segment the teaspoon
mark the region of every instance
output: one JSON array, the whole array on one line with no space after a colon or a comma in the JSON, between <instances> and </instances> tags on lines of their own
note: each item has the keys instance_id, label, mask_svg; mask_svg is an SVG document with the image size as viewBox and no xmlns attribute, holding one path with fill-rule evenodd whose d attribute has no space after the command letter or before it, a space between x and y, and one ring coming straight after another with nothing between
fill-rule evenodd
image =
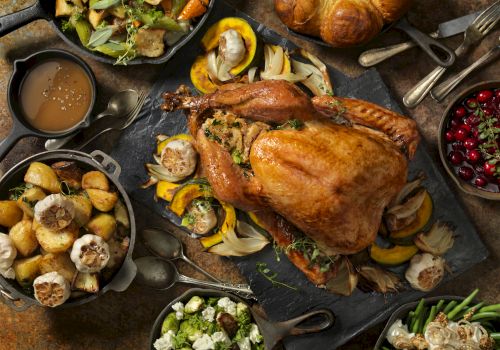
<instances>
[{"instance_id":1,"label":"teaspoon","mask_svg":"<svg viewBox=\"0 0 500 350\"><path fill-rule=\"evenodd\" d=\"M137 267L137 271L136 280L140 283L156 289L167 290L174 286L176 283L180 283L203 287L212 288L234 293L246 298L256 299L252 291L248 285L244 284L218 283L194 279L180 274L175 266L171 261L151 256L138 258L134 261Z\"/></svg>"},{"instance_id":2,"label":"teaspoon","mask_svg":"<svg viewBox=\"0 0 500 350\"><path fill-rule=\"evenodd\" d=\"M192 261L184 254L182 242L178 238L166 231L152 228L144 229L141 233L143 241L148 250L154 255L165 260L170 260L181 259L212 280L217 282L221 282L219 279L213 276Z\"/></svg>"},{"instance_id":3,"label":"teaspoon","mask_svg":"<svg viewBox=\"0 0 500 350\"><path fill-rule=\"evenodd\" d=\"M124 117L128 115L133 109L137 103L139 96L138 92L132 89L129 89L118 92L111 97L109 101L106 109L95 117L93 121L100 119L105 116ZM63 138L55 139L48 139L45 143L45 150L51 150L59 149L62 147L76 135L71 135Z\"/></svg>"}]
</instances>

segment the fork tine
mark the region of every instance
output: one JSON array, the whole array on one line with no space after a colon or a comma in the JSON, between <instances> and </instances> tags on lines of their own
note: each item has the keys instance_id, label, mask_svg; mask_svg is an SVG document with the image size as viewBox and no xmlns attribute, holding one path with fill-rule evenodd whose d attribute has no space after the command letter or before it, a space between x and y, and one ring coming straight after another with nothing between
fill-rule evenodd
<instances>
[{"instance_id":1,"label":"fork tine","mask_svg":"<svg viewBox=\"0 0 500 350\"><path fill-rule=\"evenodd\" d=\"M488 8L479 15L473 23L473 25L477 28L483 25L493 17L497 14L500 7L500 1L497 1L497 2Z\"/></svg>"},{"instance_id":2,"label":"fork tine","mask_svg":"<svg viewBox=\"0 0 500 350\"><path fill-rule=\"evenodd\" d=\"M483 29L481 31L482 34L485 35L491 31L496 25L499 22L500 18L497 18L494 22L490 23L490 25Z\"/></svg>"}]
</instances>

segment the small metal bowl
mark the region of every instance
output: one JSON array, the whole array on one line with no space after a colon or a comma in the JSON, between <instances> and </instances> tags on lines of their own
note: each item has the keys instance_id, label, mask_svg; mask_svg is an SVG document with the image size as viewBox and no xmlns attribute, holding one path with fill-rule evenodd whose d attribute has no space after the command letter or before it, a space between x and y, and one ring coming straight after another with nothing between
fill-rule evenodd
<instances>
[{"instance_id":1,"label":"small metal bowl","mask_svg":"<svg viewBox=\"0 0 500 350\"><path fill-rule=\"evenodd\" d=\"M421 300L416 301L404 304L394 311L392 315L388 320L375 345L373 350L380 350L386 339L387 332L393 323L398 319L404 319L412 309L413 311ZM453 300L460 301L464 300L464 297L454 296L440 296L434 297L425 298L425 305L431 303L435 303L442 299L446 301L451 301Z\"/></svg>"},{"instance_id":2,"label":"small metal bowl","mask_svg":"<svg viewBox=\"0 0 500 350\"><path fill-rule=\"evenodd\" d=\"M439 128L438 141L439 154L443 165L449 175L462 191L468 194L491 200L500 200L500 193L484 190L469 183L463 180L458 176L447 158L447 145L445 137L446 127L451 117L451 112L453 107L462 100L475 92L486 89L496 88L500 88L500 81L498 80L482 82L470 87L458 94L450 103L443 114Z\"/></svg>"}]
</instances>

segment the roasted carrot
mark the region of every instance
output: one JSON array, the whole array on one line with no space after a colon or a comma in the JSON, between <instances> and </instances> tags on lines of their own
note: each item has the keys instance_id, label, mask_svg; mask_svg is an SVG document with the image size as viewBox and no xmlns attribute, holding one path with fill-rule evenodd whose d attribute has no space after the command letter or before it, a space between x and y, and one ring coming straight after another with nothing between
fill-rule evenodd
<instances>
[{"instance_id":1,"label":"roasted carrot","mask_svg":"<svg viewBox=\"0 0 500 350\"><path fill-rule=\"evenodd\" d=\"M187 20L200 16L206 12L206 8L201 1L202 0L189 0L187 4L186 4L178 18L180 20Z\"/></svg>"}]
</instances>

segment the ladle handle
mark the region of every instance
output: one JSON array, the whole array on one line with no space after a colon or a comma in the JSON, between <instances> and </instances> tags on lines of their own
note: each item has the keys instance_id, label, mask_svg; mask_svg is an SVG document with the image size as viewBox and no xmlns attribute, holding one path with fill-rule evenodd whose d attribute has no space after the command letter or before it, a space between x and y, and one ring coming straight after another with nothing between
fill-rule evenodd
<instances>
[{"instance_id":1,"label":"ladle handle","mask_svg":"<svg viewBox=\"0 0 500 350\"><path fill-rule=\"evenodd\" d=\"M43 8L40 1L36 1L36 3L26 8L16 12L0 17L0 38L19 28L37 19L48 19L48 15Z\"/></svg>"},{"instance_id":2,"label":"ladle handle","mask_svg":"<svg viewBox=\"0 0 500 350\"><path fill-rule=\"evenodd\" d=\"M186 256L182 256L182 259L191 266L204 275L209 278L213 281L219 283L223 283L223 282L196 264L188 258Z\"/></svg>"},{"instance_id":3,"label":"ladle handle","mask_svg":"<svg viewBox=\"0 0 500 350\"><path fill-rule=\"evenodd\" d=\"M178 280L181 283L204 287L212 288L220 290L237 294L246 298L255 298L252 291L248 285L244 284L219 283L215 282L205 281L200 280L191 278L183 275L179 275Z\"/></svg>"}]
</instances>

